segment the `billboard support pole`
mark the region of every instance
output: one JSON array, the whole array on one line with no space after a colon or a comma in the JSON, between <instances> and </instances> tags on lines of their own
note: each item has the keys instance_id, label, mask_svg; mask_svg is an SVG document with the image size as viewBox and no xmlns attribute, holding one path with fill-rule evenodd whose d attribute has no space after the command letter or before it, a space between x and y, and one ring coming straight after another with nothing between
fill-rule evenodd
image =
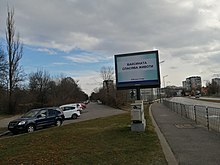
<instances>
[{"instance_id":1,"label":"billboard support pole","mask_svg":"<svg viewBox=\"0 0 220 165\"><path fill-rule=\"evenodd\" d=\"M146 121L144 113L144 107L143 100L141 100L140 95L140 89L141 89L140 87L136 87L136 91L137 99L134 104L131 104L131 131L142 132L144 132L146 127Z\"/></svg>"},{"instance_id":2,"label":"billboard support pole","mask_svg":"<svg viewBox=\"0 0 220 165\"><path fill-rule=\"evenodd\" d=\"M146 120L144 117L144 108L143 99L141 102L141 94L140 89L143 88L149 88L160 87L160 76L159 59L158 50L154 51L139 52L122 54L115 55L115 66L116 84L117 90L128 89L136 89L136 99L137 99L134 104L131 104L132 107L131 112L131 130L134 131L145 131L146 124ZM133 96L133 90L130 95Z\"/></svg>"},{"instance_id":3,"label":"billboard support pole","mask_svg":"<svg viewBox=\"0 0 220 165\"><path fill-rule=\"evenodd\" d=\"M140 100L140 87L138 87L136 88L137 96L137 100Z\"/></svg>"}]
</instances>

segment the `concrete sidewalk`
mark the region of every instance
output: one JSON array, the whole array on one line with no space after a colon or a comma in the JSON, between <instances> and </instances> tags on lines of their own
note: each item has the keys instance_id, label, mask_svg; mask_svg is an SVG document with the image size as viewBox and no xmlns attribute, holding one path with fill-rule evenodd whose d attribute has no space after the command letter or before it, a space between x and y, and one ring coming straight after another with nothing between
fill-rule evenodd
<instances>
[{"instance_id":1,"label":"concrete sidewalk","mask_svg":"<svg viewBox=\"0 0 220 165\"><path fill-rule=\"evenodd\" d=\"M151 107L152 116L156 123L159 129L158 135L160 139L164 152L169 164L192 165L220 165L220 133L213 132L208 130L202 126L194 124L196 123L189 119L183 118L179 115L171 111L166 107L162 104L158 103L154 103ZM167 145L163 143L169 144Z\"/></svg>"}]
</instances>

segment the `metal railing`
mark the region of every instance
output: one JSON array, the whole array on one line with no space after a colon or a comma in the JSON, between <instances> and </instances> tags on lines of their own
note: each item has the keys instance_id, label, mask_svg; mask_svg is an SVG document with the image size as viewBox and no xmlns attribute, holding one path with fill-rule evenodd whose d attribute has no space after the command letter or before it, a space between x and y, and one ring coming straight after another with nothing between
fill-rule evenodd
<instances>
[{"instance_id":1,"label":"metal railing","mask_svg":"<svg viewBox=\"0 0 220 165\"><path fill-rule=\"evenodd\" d=\"M198 124L204 125L209 130L213 130L219 132L220 132L220 108L210 107L203 106L199 105L190 105L174 102L172 102L167 100L163 100L163 104L169 108L171 110L179 114L183 117L188 118L193 120Z\"/></svg>"}]
</instances>

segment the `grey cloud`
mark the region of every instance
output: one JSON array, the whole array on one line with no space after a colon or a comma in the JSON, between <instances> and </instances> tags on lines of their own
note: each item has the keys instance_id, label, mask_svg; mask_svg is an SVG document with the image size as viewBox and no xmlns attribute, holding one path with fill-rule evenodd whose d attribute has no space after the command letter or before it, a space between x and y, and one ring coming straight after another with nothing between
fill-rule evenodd
<instances>
[{"instance_id":1,"label":"grey cloud","mask_svg":"<svg viewBox=\"0 0 220 165\"><path fill-rule=\"evenodd\" d=\"M170 64L166 69L164 64L164 68L163 72L170 69L180 69L175 66L178 62L186 63L193 68L196 65L201 67L201 71L206 68L202 65L211 64L210 69L218 66L219 57L218 56L220 45L220 15L219 11L220 2L216 0L210 1L187 0L183 1L171 0L95 0L55 0L51 1L47 0L39 0L35 1L31 0L2 0L0 7L0 21L5 20L7 3L15 8L16 24L19 31L26 44L38 46L42 46L46 48L54 48L66 51L70 51L76 48L95 52L101 51L108 56L118 53L136 51L149 50L156 48L160 50L160 58ZM3 36L4 26L0 23L0 35Z\"/></svg>"},{"instance_id":2,"label":"grey cloud","mask_svg":"<svg viewBox=\"0 0 220 165\"><path fill-rule=\"evenodd\" d=\"M104 43L97 43L92 49L99 49L109 51L113 49L118 49L122 46L122 50L124 51L123 45L133 46L133 49L140 49L140 45L149 49L154 46L161 47L180 47L195 43L197 38L200 37L200 42L204 40L200 34L191 31L197 21L198 17L197 8L193 8L189 10L185 10L177 3L168 3L165 1L146 1L142 0L138 1L130 0L119 0L104 1L100 0L94 1L87 0L73 1L64 1L54 0L52 4L51 1L40 0L31 2L26 0L14 1L16 0L10 2L14 4L16 12L18 12L20 16L19 20L17 21L22 28L21 32L24 36L29 38L28 41L39 43L44 43L53 41L58 44L64 45L66 44L74 46L74 40L72 44L68 42L71 32L88 34L87 35L103 42ZM115 45L119 45L118 47L115 48ZM108 46L101 47L106 44Z\"/></svg>"}]
</instances>

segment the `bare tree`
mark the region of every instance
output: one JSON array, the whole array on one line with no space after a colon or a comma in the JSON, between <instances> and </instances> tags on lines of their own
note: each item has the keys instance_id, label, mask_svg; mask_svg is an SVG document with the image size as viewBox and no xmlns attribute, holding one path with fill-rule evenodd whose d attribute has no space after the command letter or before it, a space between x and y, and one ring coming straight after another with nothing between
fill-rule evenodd
<instances>
[{"instance_id":1,"label":"bare tree","mask_svg":"<svg viewBox=\"0 0 220 165\"><path fill-rule=\"evenodd\" d=\"M63 103L76 102L78 100L79 94L81 90L78 85L77 82L78 84L78 82L74 80L74 79L70 77L65 77L67 78L62 78L62 79L59 85L58 86L58 90L59 88L58 92L60 93L60 101Z\"/></svg>"},{"instance_id":2,"label":"bare tree","mask_svg":"<svg viewBox=\"0 0 220 165\"><path fill-rule=\"evenodd\" d=\"M8 109L4 107L7 106L7 100L4 98L7 98L6 89L7 85L6 87L6 75L7 77L6 70L6 65L5 54L2 48L0 46L0 113L1 113L6 109Z\"/></svg>"},{"instance_id":3,"label":"bare tree","mask_svg":"<svg viewBox=\"0 0 220 165\"><path fill-rule=\"evenodd\" d=\"M50 77L49 73L45 71L40 70L35 73L31 73L29 76L29 87L30 95L32 99L32 103L34 103L34 107L41 106L55 106L67 103L77 102L88 99L88 97L81 89L77 83L79 82L77 81L76 81L70 77L62 77L60 81L55 81Z\"/></svg>"},{"instance_id":4,"label":"bare tree","mask_svg":"<svg viewBox=\"0 0 220 165\"><path fill-rule=\"evenodd\" d=\"M12 97L13 91L17 86L19 82L23 81L24 75L22 68L19 65L19 63L22 57L23 51L23 45L21 44L19 35L18 33L16 37L15 34L15 28L14 13L14 9L11 9L10 11L9 7L7 11L6 30L6 37L7 47L8 63L7 61L8 68L7 66L8 72L8 81L9 101L9 112L12 113L14 112L15 108L12 102L13 102Z\"/></svg>"},{"instance_id":5,"label":"bare tree","mask_svg":"<svg viewBox=\"0 0 220 165\"><path fill-rule=\"evenodd\" d=\"M113 67L109 66L107 67L103 66L100 71L100 74L103 80L103 81L108 80L113 80L114 72Z\"/></svg>"},{"instance_id":6,"label":"bare tree","mask_svg":"<svg viewBox=\"0 0 220 165\"><path fill-rule=\"evenodd\" d=\"M113 91L114 91L113 78L114 72L113 67L110 66L106 67L105 66L101 68L100 73L101 76L103 80L103 88L104 89L100 90L99 94L101 98L100 98L103 102L104 103L108 105L109 105L113 102L111 101L114 100L114 96Z\"/></svg>"},{"instance_id":7,"label":"bare tree","mask_svg":"<svg viewBox=\"0 0 220 165\"><path fill-rule=\"evenodd\" d=\"M9 9L8 9L6 25L7 29L6 30L7 51L8 56L8 60L9 80L9 91L11 91L15 88L18 83L19 82L23 80L23 77L20 75L23 74L23 71L21 67L19 67L19 63L22 57L23 53L23 44L21 44L19 35L18 33L16 37L15 34L15 27L14 22L15 24L14 17L14 10L9 11Z\"/></svg>"},{"instance_id":8,"label":"bare tree","mask_svg":"<svg viewBox=\"0 0 220 165\"><path fill-rule=\"evenodd\" d=\"M6 66L7 62L6 64L5 54L2 48L0 46L0 88L4 88L6 84L6 79L7 75L6 72L7 64Z\"/></svg>"},{"instance_id":9,"label":"bare tree","mask_svg":"<svg viewBox=\"0 0 220 165\"><path fill-rule=\"evenodd\" d=\"M38 70L36 73L31 73L29 76L29 86L30 90L34 96L37 100L36 101L40 103L42 107L47 101L47 92L49 89L49 84L51 80L50 75L47 71Z\"/></svg>"}]
</instances>

